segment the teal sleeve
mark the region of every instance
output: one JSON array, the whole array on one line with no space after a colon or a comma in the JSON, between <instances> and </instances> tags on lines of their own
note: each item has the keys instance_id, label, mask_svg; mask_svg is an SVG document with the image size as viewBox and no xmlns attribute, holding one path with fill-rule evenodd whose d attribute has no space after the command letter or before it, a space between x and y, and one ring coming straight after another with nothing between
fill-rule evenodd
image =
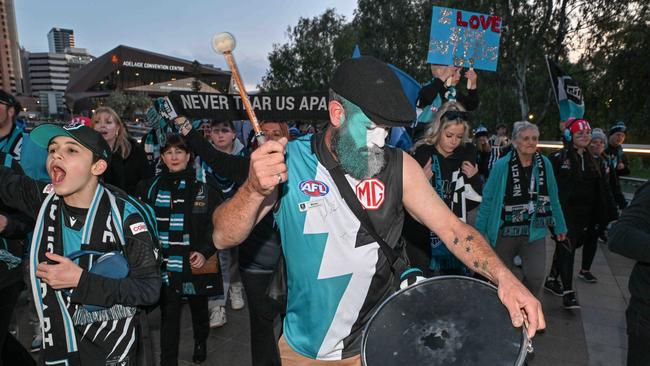
<instances>
[{"instance_id":1,"label":"teal sleeve","mask_svg":"<svg viewBox=\"0 0 650 366\"><path fill-rule=\"evenodd\" d=\"M483 188L482 197L482 201L479 207L476 223L476 228L489 242L488 229L488 222L494 208L495 201L496 197L495 196L500 176L498 168L493 170Z\"/></svg>"},{"instance_id":2,"label":"teal sleeve","mask_svg":"<svg viewBox=\"0 0 650 366\"><path fill-rule=\"evenodd\" d=\"M555 232L558 234L567 233L568 230L566 224L561 206L559 199L558 189L557 184L552 166L549 160L545 157L543 157L546 171L547 173L548 192L550 197L551 203L552 216L555 222Z\"/></svg>"}]
</instances>

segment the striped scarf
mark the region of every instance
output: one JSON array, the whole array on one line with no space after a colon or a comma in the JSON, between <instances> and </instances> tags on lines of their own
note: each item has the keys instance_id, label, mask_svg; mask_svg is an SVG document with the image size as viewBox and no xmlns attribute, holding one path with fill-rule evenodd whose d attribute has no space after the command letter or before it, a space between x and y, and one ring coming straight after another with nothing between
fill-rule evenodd
<instances>
[{"instance_id":1,"label":"striped scarf","mask_svg":"<svg viewBox=\"0 0 650 366\"><path fill-rule=\"evenodd\" d=\"M162 249L164 266L163 281L171 287L185 294L192 294L196 292L188 279L191 274L189 262L189 255L191 224L191 212L193 201L193 193L195 189L194 170L187 169L178 173L172 173L164 171L151 187L156 186L157 190L153 204L157 222Z\"/></svg>"},{"instance_id":2,"label":"striped scarf","mask_svg":"<svg viewBox=\"0 0 650 366\"><path fill-rule=\"evenodd\" d=\"M76 365L80 363L78 351L78 342L75 330L79 331L78 326L86 332L91 328L100 327L108 321L113 320L114 327L120 324L122 328L127 327L138 309L117 304L108 309L90 313L80 304L71 303L70 298L61 290L55 290L35 276L37 264L48 260L44 253L49 252L63 255L63 201L52 191L43 202L39 212L30 251L30 275L33 294L43 334L43 343L42 358L46 364L57 364ZM121 214L117 207L115 195L99 183L96 189L82 230L81 243L82 249L94 250L105 252L117 250L121 251L125 243L122 227L123 223ZM89 255L79 259L79 265L82 269L89 270L97 256ZM117 333L112 337L106 336L104 342L118 342ZM126 353L131 347L127 345Z\"/></svg>"},{"instance_id":3,"label":"striped scarf","mask_svg":"<svg viewBox=\"0 0 650 366\"><path fill-rule=\"evenodd\" d=\"M545 168L540 152L536 152L533 158L531 173L528 182L523 175L523 168L516 149L513 149L510 160L502 215L503 222L502 231L502 236L528 236L530 231L530 225L536 228L542 228L555 225L552 215Z\"/></svg>"},{"instance_id":4,"label":"striped scarf","mask_svg":"<svg viewBox=\"0 0 650 366\"><path fill-rule=\"evenodd\" d=\"M223 294L223 281L221 273L212 273L196 275L192 273L189 258L190 252L199 250L201 246L212 245L210 235L204 235L206 230L195 230L193 223L202 222L203 218L210 215L213 208L208 206L211 198L209 189L207 184L194 180L194 171L190 167L183 172L171 173L165 170L162 174L155 178L151 184L146 197L147 201L153 206L157 221L165 266L163 273L163 282L175 291L184 295L199 295L214 296Z\"/></svg>"}]
</instances>

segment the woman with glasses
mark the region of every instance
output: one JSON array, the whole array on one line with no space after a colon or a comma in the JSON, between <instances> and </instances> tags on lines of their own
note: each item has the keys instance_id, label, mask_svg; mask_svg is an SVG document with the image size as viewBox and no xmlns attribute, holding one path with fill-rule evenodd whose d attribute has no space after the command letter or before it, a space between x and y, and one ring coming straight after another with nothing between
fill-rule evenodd
<instances>
[{"instance_id":1,"label":"woman with glasses","mask_svg":"<svg viewBox=\"0 0 650 366\"><path fill-rule=\"evenodd\" d=\"M522 258L523 284L536 296L544 281L546 266L546 237L549 226L553 228L560 240L565 239L567 230L559 200L558 189L551 162L537 151L539 131L537 126L525 121L514 123L512 135L513 149L495 163L483 190L483 200L480 206L476 224L476 228L487 238L503 262L512 270L514 266L513 259L517 254Z\"/></svg>"},{"instance_id":2,"label":"woman with glasses","mask_svg":"<svg viewBox=\"0 0 650 366\"><path fill-rule=\"evenodd\" d=\"M599 164L588 150L592 137L592 130L588 120L571 118L565 124L564 135L565 147L551 155L553 169L558 182L560 200L563 212L567 222L568 232L568 245L556 245L554 258L550 273L545 284L545 289L554 295L563 297L563 306L567 309L576 309L580 308L573 289L573 272L575 249L591 236L590 230L597 226L604 227L607 223L615 218L612 214L610 197L612 197L607 176L603 165Z\"/></svg>"},{"instance_id":3,"label":"woman with glasses","mask_svg":"<svg viewBox=\"0 0 650 366\"><path fill-rule=\"evenodd\" d=\"M104 181L109 184L119 187L131 195L135 195L137 184L142 180L147 179L153 176L154 172L148 161L144 150L135 140L131 139L126 126L114 110L109 107L99 107L94 113L91 119L91 126L102 135L113 151L111 162L108 169L104 174Z\"/></svg>"},{"instance_id":4,"label":"woman with glasses","mask_svg":"<svg viewBox=\"0 0 650 366\"><path fill-rule=\"evenodd\" d=\"M414 145L414 158L419 162L437 193L458 217L467 222L469 212L477 206L480 199L481 183L476 162L476 149L469 139L469 127L467 121L467 113L461 104L454 101L444 103L434 117L433 121L422 139ZM437 236L409 217L405 224L404 235L409 243L407 247L412 264L424 270L426 275L469 274L467 268L453 256Z\"/></svg>"}]
</instances>

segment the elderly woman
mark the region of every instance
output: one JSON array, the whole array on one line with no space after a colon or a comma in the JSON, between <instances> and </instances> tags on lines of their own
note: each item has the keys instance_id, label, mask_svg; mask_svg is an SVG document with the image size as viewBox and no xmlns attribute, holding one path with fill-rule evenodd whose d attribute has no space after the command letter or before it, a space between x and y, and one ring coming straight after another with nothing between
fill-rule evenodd
<instances>
[{"instance_id":1,"label":"elderly woman","mask_svg":"<svg viewBox=\"0 0 650 366\"><path fill-rule=\"evenodd\" d=\"M523 121L514 123L512 137L514 149L496 162L483 191L483 200L479 209L476 227L489 241L503 262L512 269L515 255L522 257L523 283L534 295L541 289L545 277L546 255L545 238L549 227L553 227L560 241L566 238L567 229L560 205L557 186L552 166L549 160L537 151L539 132L537 125Z\"/></svg>"},{"instance_id":2,"label":"elderly woman","mask_svg":"<svg viewBox=\"0 0 650 366\"><path fill-rule=\"evenodd\" d=\"M99 107L94 113L91 120L91 126L102 135L113 151L111 162L108 169L104 174L104 181L109 184L116 186L122 189L127 193L135 196L137 184L142 180L147 179L153 176L154 172L148 161L144 149L134 140L130 138L125 124L111 107Z\"/></svg>"}]
</instances>

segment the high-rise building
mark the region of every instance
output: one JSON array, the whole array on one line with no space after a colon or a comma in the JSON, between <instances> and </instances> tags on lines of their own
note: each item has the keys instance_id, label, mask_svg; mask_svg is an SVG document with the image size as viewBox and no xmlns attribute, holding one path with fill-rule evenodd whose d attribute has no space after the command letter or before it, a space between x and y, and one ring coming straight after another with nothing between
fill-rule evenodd
<instances>
[{"instance_id":1,"label":"high-rise building","mask_svg":"<svg viewBox=\"0 0 650 366\"><path fill-rule=\"evenodd\" d=\"M50 53L44 52L38 53L34 53L23 51L23 58L26 60L25 65L25 78L28 86L27 90L29 94L37 98L42 113L46 115L60 115L65 113L65 102L63 97L71 76L80 68L84 65L94 60L94 57L88 53L87 49L75 48L68 48L66 53Z\"/></svg>"},{"instance_id":2,"label":"high-rise building","mask_svg":"<svg viewBox=\"0 0 650 366\"><path fill-rule=\"evenodd\" d=\"M48 33L49 53L64 53L67 48L75 48L74 35L73 30L69 29L57 28L52 28Z\"/></svg>"},{"instance_id":3,"label":"high-rise building","mask_svg":"<svg viewBox=\"0 0 650 366\"><path fill-rule=\"evenodd\" d=\"M22 72L19 47L14 4L12 0L0 0L0 88L6 91L19 94L23 92L22 81Z\"/></svg>"}]
</instances>

